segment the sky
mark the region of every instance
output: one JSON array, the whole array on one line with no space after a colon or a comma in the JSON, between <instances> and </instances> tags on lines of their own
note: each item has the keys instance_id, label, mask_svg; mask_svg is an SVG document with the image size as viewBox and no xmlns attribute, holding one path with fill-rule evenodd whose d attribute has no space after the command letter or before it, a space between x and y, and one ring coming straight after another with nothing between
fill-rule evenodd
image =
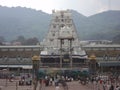
<instances>
[{"instance_id":1,"label":"sky","mask_svg":"<svg viewBox=\"0 0 120 90\"><path fill-rule=\"evenodd\" d=\"M109 10L120 10L120 0L0 0L0 4L1 6L16 7L18 6L30 8L38 10L42 10L44 12L51 14L52 12L52 10L61 10L72 9L77 11L82 14L86 16L94 15L94 14Z\"/></svg>"}]
</instances>

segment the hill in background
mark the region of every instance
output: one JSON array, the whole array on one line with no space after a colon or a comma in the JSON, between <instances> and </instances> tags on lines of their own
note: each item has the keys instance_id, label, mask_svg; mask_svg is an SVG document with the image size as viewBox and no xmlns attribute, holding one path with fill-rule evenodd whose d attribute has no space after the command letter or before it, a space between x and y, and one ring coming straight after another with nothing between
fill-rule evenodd
<instances>
[{"instance_id":1,"label":"hill in background","mask_svg":"<svg viewBox=\"0 0 120 90\"><path fill-rule=\"evenodd\" d=\"M51 19L51 15L46 13L42 11L37 11L33 9L17 7L16 8L0 7L0 37L3 37L8 41L16 39L16 37L20 36L24 36L25 38L36 37L41 41L45 36L49 28L50 21ZM77 12L78 11L71 10L73 17L74 22L79 36L80 38L80 40L100 40L104 39L113 40L120 40L120 11L108 11L94 15L87 17Z\"/></svg>"},{"instance_id":2,"label":"hill in background","mask_svg":"<svg viewBox=\"0 0 120 90\"><path fill-rule=\"evenodd\" d=\"M2 36L9 41L10 40L14 40L17 36L21 36L21 35L27 38L34 37L38 37L36 38L42 39L45 33L47 32L50 21L50 19L51 15L48 14L41 11L38 11L31 9L18 7L16 8L0 7L0 36Z\"/></svg>"}]
</instances>

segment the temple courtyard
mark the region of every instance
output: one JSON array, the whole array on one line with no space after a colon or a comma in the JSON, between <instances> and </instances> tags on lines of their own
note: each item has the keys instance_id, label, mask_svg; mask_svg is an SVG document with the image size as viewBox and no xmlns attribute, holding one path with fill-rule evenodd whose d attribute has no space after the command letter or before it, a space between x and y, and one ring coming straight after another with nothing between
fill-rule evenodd
<instances>
[{"instance_id":1,"label":"temple courtyard","mask_svg":"<svg viewBox=\"0 0 120 90\"><path fill-rule=\"evenodd\" d=\"M33 85L28 86L26 85L21 86L18 84L18 80L14 80L13 82L9 82L8 80L4 79L0 79L0 90L33 90ZM73 81L71 82L67 82L68 86L68 90L95 90L95 87L92 85L91 84L83 85L80 84L79 81ZM37 87L37 90L65 90L67 89L65 89L60 85L58 89L56 89L56 87L54 85L50 86L43 86L43 88L41 89L40 88L39 84Z\"/></svg>"}]
</instances>

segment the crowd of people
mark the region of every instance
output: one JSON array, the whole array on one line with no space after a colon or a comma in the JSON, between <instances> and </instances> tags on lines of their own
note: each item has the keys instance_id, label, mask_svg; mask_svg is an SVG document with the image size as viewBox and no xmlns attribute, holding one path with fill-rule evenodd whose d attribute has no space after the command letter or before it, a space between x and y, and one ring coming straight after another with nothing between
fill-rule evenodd
<instances>
[{"instance_id":1,"label":"crowd of people","mask_svg":"<svg viewBox=\"0 0 120 90\"><path fill-rule=\"evenodd\" d=\"M63 75L56 74L54 75L45 75L44 78L38 80L40 84L44 86L45 87L51 86L55 86L56 90L60 90L58 89L62 86L64 89L64 90L68 90L68 87L67 82L78 81L78 83L82 84L83 85L87 85L94 90L120 90L120 75L116 75L118 76L110 74L104 75L105 74L99 75L92 75L94 76L90 75L87 76L83 75L82 76L78 75L77 77L75 76L66 75L62 74ZM19 85L31 85L33 84L32 75L33 74L27 74L23 75L20 75L19 81ZM14 74L11 74L10 78L9 76L9 81L12 82L15 77Z\"/></svg>"},{"instance_id":2,"label":"crowd of people","mask_svg":"<svg viewBox=\"0 0 120 90\"><path fill-rule=\"evenodd\" d=\"M92 76L88 79L86 79L89 85L90 84L92 87L90 87L94 89L92 90L120 90L120 76L108 75L98 75L96 76Z\"/></svg>"}]
</instances>

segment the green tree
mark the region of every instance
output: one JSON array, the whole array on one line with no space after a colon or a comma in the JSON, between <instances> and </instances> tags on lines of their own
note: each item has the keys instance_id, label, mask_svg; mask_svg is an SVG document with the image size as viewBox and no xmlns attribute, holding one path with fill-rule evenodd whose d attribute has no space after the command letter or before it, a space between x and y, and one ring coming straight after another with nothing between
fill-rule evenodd
<instances>
[{"instance_id":1,"label":"green tree","mask_svg":"<svg viewBox=\"0 0 120 90\"><path fill-rule=\"evenodd\" d=\"M26 40L25 45L35 45L40 41L35 37L31 38L30 38Z\"/></svg>"}]
</instances>

